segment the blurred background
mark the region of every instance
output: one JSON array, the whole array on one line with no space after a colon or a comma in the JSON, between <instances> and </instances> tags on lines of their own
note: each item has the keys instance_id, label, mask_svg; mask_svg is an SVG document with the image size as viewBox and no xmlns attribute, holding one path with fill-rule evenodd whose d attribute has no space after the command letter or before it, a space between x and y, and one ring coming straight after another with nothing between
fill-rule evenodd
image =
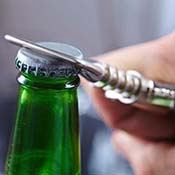
<instances>
[{"instance_id":1,"label":"blurred background","mask_svg":"<svg viewBox=\"0 0 175 175\"><path fill-rule=\"evenodd\" d=\"M1 0L0 3L0 172L3 172L4 162L8 148L9 138L16 111L17 85L15 78L17 73L14 64L14 58L18 48L10 45L3 40L3 35L8 33L12 35L21 37L35 41L51 41L62 42L73 45L81 49L86 57L90 57L123 47L147 41L164 35L173 31L175 27L175 1L173 0L122 0L78 0L74 1L66 0L32 0L28 1L24 0ZM81 118L82 172L83 175L133 175L132 171L128 163L113 147L110 140L111 130L106 127L95 112L90 99L80 87L79 94L79 103Z\"/></svg>"}]
</instances>

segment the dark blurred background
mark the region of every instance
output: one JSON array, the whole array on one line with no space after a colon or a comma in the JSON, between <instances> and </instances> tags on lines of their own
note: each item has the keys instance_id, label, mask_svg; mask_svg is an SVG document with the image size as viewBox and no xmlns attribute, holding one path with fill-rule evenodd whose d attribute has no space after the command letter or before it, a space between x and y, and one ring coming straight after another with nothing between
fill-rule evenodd
<instances>
[{"instance_id":1,"label":"dark blurred background","mask_svg":"<svg viewBox=\"0 0 175 175\"><path fill-rule=\"evenodd\" d=\"M3 40L3 35L8 33L12 35L21 37L35 41L52 41L68 43L81 49L86 57L89 57L104 53L108 51L150 40L161 36L174 30L175 26L175 0L131 0L79 0L74 1L66 0L1 0L0 3L0 172L2 172L7 151L12 124L15 116L17 95L17 84L15 78L17 73L13 62L18 48L10 45ZM110 129L106 128L100 118L96 113L91 104L91 100L80 87L79 93L81 122L82 157L83 161L82 166L83 175L131 175L132 171L126 160L116 151L115 152L110 141Z\"/></svg>"}]
</instances>

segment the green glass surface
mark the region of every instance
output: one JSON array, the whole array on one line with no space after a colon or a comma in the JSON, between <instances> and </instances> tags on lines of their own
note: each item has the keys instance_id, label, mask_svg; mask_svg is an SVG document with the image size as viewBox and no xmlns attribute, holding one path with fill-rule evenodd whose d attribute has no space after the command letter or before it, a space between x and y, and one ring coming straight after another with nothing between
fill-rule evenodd
<instances>
[{"instance_id":1,"label":"green glass surface","mask_svg":"<svg viewBox=\"0 0 175 175\"><path fill-rule=\"evenodd\" d=\"M77 77L65 79L55 79L32 77L27 77L27 75L19 75L18 80L20 84L19 93L18 109L17 114L15 127L14 128L12 142L6 163L6 169L5 174L8 175L80 175L80 161L79 138L79 119L78 114L77 91L77 87L79 84L79 78Z\"/></svg>"}]
</instances>

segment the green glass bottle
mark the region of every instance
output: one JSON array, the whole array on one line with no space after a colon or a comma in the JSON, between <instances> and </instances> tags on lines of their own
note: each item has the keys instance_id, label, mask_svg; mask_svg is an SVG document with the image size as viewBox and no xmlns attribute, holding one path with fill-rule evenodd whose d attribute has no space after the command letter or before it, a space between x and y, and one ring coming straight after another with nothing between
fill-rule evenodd
<instances>
[{"instance_id":1,"label":"green glass bottle","mask_svg":"<svg viewBox=\"0 0 175 175\"><path fill-rule=\"evenodd\" d=\"M80 175L79 124L77 94L77 89L79 82L78 71L74 66L46 56L35 53L22 47L19 51L15 62L17 69L21 70L17 79L20 85L19 92L18 108L16 122L13 133L12 141L6 163L5 175ZM81 52L77 49L69 45L54 43L41 43L46 47L66 53L79 58L83 58Z\"/></svg>"}]
</instances>

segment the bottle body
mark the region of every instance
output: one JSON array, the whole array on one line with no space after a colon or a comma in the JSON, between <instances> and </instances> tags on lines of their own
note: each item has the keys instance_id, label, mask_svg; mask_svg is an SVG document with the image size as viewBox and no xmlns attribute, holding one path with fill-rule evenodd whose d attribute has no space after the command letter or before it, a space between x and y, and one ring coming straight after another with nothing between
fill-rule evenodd
<instances>
[{"instance_id":1,"label":"bottle body","mask_svg":"<svg viewBox=\"0 0 175 175\"><path fill-rule=\"evenodd\" d=\"M80 162L79 139L79 119L78 114L77 91L77 86L79 83L79 77L74 77L73 79L53 80L52 79L47 81L38 78L32 79L21 74L18 78L20 84L18 108L15 127L13 134L12 142L6 164L6 175L76 175L80 175Z\"/></svg>"}]
</instances>

